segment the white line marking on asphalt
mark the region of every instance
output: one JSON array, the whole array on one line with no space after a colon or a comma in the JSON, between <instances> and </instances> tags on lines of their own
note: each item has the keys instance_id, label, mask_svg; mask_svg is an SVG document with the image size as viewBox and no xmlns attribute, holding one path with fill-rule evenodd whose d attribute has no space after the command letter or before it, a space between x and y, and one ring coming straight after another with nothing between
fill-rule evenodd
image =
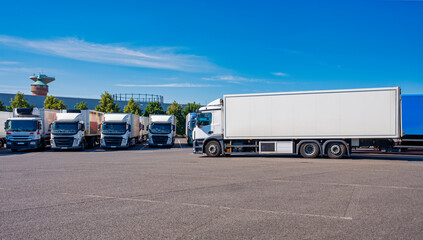
<instances>
[{"instance_id":1,"label":"white line marking on asphalt","mask_svg":"<svg viewBox=\"0 0 423 240\"><path fill-rule=\"evenodd\" d=\"M400 189L419 190L423 190L423 188L419 187L413 187L397 186L393 186L375 185L349 184L337 183L317 182L300 181L290 180L279 180L275 179L270 181L277 182L296 183L318 184L325 185L343 186L362 187L370 187L381 188L396 189Z\"/></svg>"},{"instance_id":2,"label":"white line marking on asphalt","mask_svg":"<svg viewBox=\"0 0 423 240\"><path fill-rule=\"evenodd\" d=\"M310 214L304 213L287 212L279 211L267 210L253 209L241 208L237 208L222 206L216 206L203 204L187 203L179 203L163 201L146 199L127 198L96 195L77 194L65 193L60 193L66 195L77 195L85 197L100 198L105 199L109 199L125 201L130 201L150 203L154 203L172 205L178 205L195 207L208 208L214 208L228 210L232 210L252 212L261 213L273 214L286 215L300 216L311 217L317 217L331 219L352 220L352 217L333 216L327 215Z\"/></svg>"},{"instance_id":3,"label":"white line marking on asphalt","mask_svg":"<svg viewBox=\"0 0 423 240\"><path fill-rule=\"evenodd\" d=\"M178 143L181 149L182 149L182 147L179 139L178 138Z\"/></svg>"}]
</instances>

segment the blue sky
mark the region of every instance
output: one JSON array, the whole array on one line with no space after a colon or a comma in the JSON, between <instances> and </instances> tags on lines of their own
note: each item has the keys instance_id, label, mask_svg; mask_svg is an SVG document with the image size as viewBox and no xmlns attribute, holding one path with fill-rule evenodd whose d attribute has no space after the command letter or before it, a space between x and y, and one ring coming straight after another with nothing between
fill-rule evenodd
<instances>
[{"instance_id":1,"label":"blue sky","mask_svg":"<svg viewBox=\"0 0 423 240\"><path fill-rule=\"evenodd\" d=\"M121 1L9 1L1 3L2 13L0 17L0 92L14 93L19 91L29 94L30 74L42 72L56 77L56 81L50 84L50 93L56 96L75 96L96 98L105 91L112 93L150 93L163 95L166 102L176 101L183 103L195 101L203 104L227 94L377 87L401 86L404 94L423 94L423 1L371 1L215 1Z\"/></svg>"}]
</instances>

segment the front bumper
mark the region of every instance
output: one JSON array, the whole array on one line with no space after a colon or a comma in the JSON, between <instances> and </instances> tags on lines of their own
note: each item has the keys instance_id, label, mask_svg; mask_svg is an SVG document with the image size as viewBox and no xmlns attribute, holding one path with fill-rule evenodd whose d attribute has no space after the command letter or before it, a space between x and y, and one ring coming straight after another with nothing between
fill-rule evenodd
<instances>
[{"instance_id":1,"label":"front bumper","mask_svg":"<svg viewBox=\"0 0 423 240\"><path fill-rule=\"evenodd\" d=\"M196 154L203 154L203 140L201 139L199 140L194 140L193 143L193 153Z\"/></svg>"},{"instance_id":2,"label":"front bumper","mask_svg":"<svg viewBox=\"0 0 423 240\"><path fill-rule=\"evenodd\" d=\"M40 140L30 140L32 141L24 140L17 140L19 141L13 140L7 140L6 143L6 147L9 149L36 149L40 147Z\"/></svg>"}]
</instances>

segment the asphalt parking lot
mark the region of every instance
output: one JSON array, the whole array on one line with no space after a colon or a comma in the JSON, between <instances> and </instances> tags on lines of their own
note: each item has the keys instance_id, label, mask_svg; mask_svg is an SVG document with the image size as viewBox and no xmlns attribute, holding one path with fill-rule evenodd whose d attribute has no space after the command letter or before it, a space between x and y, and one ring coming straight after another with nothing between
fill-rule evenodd
<instances>
[{"instance_id":1,"label":"asphalt parking lot","mask_svg":"<svg viewBox=\"0 0 423 240\"><path fill-rule=\"evenodd\" d=\"M106 151L99 149L91 149L84 152L71 151L63 152L44 151L12 153L6 150L0 150L0 239L254 239L423 239L423 155L373 154L354 154L351 158L339 160L318 158L306 159L289 156L264 156L211 158L192 154L183 139L179 139L173 149L151 149L142 144L128 150Z\"/></svg>"}]
</instances>

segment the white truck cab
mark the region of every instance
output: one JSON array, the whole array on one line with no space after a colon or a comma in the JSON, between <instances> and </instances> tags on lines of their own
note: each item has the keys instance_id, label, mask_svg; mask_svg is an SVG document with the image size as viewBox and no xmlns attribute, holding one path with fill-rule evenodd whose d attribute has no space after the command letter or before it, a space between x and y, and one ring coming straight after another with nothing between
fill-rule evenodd
<instances>
[{"instance_id":1,"label":"white truck cab","mask_svg":"<svg viewBox=\"0 0 423 240\"><path fill-rule=\"evenodd\" d=\"M58 110L31 108L15 108L13 111L13 117L8 119L5 124L6 138L6 146L13 151L16 151L20 149L36 149L43 148L50 143L50 124L55 120Z\"/></svg>"},{"instance_id":2,"label":"white truck cab","mask_svg":"<svg viewBox=\"0 0 423 240\"><path fill-rule=\"evenodd\" d=\"M101 147L104 148L129 148L129 147L137 144L139 139L140 129L139 116L134 114L128 113L105 113L104 116L104 120L102 124L101 141Z\"/></svg>"},{"instance_id":3,"label":"white truck cab","mask_svg":"<svg viewBox=\"0 0 423 240\"><path fill-rule=\"evenodd\" d=\"M56 150L63 149L61 150L70 149L79 149L83 150L87 147L94 147L99 143L100 133L99 125L101 124L103 116L102 112L90 110L62 110L62 112L57 114L57 120L54 121L52 125L51 141L51 147Z\"/></svg>"},{"instance_id":4,"label":"white truck cab","mask_svg":"<svg viewBox=\"0 0 423 240\"><path fill-rule=\"evenodd\" d=\"M221 124L222 120L222 99L216 99L208 104L208 105L199 109L197 117L196 126L193 131L193 139L198 143L202 143L203 140L213 135L222 135L222 128ZM197 144L198 147L202 146L201 144ZM194 149L195 152L195 146Z\"/></svg>"},{"instance_id":5,"label":"white truck cab","mask_svg":"<svg viewBox=\"0 0 423 240\"><path fill-rule=\"evenodd\" d=\"M176 123L174 115L150 115L149 140L149 146L152 147L160 146L167 147L173 147L176 133Z\"/></svg>"}]
</instances>

